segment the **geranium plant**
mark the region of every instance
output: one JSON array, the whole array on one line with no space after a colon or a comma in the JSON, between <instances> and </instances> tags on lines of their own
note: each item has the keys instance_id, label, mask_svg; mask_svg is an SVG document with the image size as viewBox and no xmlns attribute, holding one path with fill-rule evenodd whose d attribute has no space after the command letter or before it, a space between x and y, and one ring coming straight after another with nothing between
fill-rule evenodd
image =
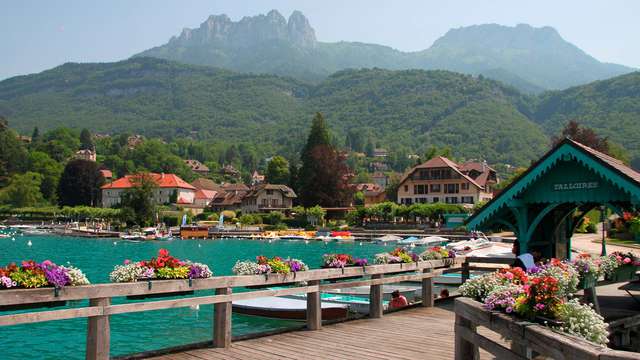
<instances>
[{"instance_id":1,"label":"geranium plant","mask_svg":"<svg viewBox=\"0 0 640 360\"><path fill-rule=\"evenodd\" d=\"M296 259L283 259L280 257L269 258L264 256L257 256L255 261L237 261L232 270L233 273L237 275L251 275L277 273L285 274L309 270L309 268L303 261Z\"/></svg>"},{"instance_id":2,"label":"geranium plant","mask_svg":"<svg viewBox=\"0 0 640 360\"><path fill-rule=\"evenodd\" d=\"M89 281L82 271L70 265L66 266L57 265L49 260L38 263L32 260L22 262L20 266L13 263L3 268L0 268L0 289L15 288L31 288L50 287L61 288L65 286L69 286L88 285Z\"/></svg>"},{"instance_id":3,"label":"geranium plant","mask_svg":"<svg viewBox=\"0 0 640 360\"><path fill-rule=\"evenodd\" d=\"M417 254L410 252L405 249L401 248L397 248L388 253L384 253L375 255L374 263L379 264L385 264L408 263L416 262L419 260L419 256Z\"/></svg>"},{"instance_id":4,"label":"geranium plant","mask_svg":"<svg viewBox=\"0 0 640 360\"><path fill-rule=\"evenodd\" d=\"M363 266L367 265L368 261L366 258L354 258L353 256L346 254L325 254L322 259L323 263L322 267L329 268L342 268L352 266Z\"/></svg>"},{"instance_id":5,"label":"geranium plant","mask_svg":"<svg viewBox=\"0 0 640 360\"><path fill-rule=\"evenodd\" d=\"M135 262L126 259L122 265L116 265L114 269L110 274L110 280L113 282L133 282L141 280L164 279L187 279L208 278L214 275L207 265L193 262L180 260L170 255L168 250L164 249L159 249L157 258Z\"/></svg>"},{"instance_id":6,"label":"geranium plant","mask_svg":"<svg viewBox=\"0 0 640 360\"><path fill-rule=\"evenodd\" d=\"M455 258L455 252L451 250L447 250L445 247L436 246L428 249L419 256L424 260L438 260L451 258Z\"/></svg>"}]
</instances>

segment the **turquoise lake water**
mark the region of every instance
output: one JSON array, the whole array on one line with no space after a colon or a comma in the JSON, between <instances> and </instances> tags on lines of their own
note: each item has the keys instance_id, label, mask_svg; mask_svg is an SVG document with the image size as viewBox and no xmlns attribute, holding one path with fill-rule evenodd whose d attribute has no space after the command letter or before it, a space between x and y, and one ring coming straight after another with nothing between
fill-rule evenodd
<instances>
[{"instance_id":1,"label":"turquoise lake water","mask_svg":"<svg viewBox=\"0 0 640 360\"><path fill-rule=\"evenodd\" d=\"M253 259L258 255L300 258L312 268L319 268L322 254L340 252L368 258L371 262L376 253L389 251L392 247L363 243L327 243L312 241L307 244L303 241L275 241L271 243L264 241L236 239L208 240L175 240L167 242L130 242L117 239L92 239L51 236L25 236L12 239L1 238L0 266L26 259L41 261L48 259L58 264L70 263L82 269L92 283L108 283L108 275L114 265L122 263L125 259L138 260L148 259L156 255L160 248L167 248L174 257L208 264L215 275L231 275L231 269L237 260ZM116 315L111 317L111 355L116 356L211 340L212 336L213 305L205 305L199 309L183 308ZM86 318L65 320L5 327L0 327L0 339L4 345L0 355L0 359L85 359ZM240 335L297 326L300 322L253 317L233 314L233 335ZM126 298L113 298L114 303L126 302ZM85 302L69 306L87 306ZM26 244L31 240L32 246Z\"/></svg>"}]
</instances>

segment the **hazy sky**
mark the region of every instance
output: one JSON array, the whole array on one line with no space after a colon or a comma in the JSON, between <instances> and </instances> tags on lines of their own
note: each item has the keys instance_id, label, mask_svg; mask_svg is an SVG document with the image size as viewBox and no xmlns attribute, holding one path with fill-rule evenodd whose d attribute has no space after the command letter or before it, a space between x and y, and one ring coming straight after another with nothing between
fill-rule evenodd
<instances>
[{"instance_id":1,"label":"hazy sky","mask_svg":"<svg viewBox=\"0 0 640 360\"><path fill-rule=\"evenodd\" d=\"M101 1L79 0L58 1L4 0L0 6L0 79L44 70L68 62L105 62L124 59L145 49L165 43L173 35L177 35L185 27L197 27L211 14L226 13L233 20L277 9L287 18L294 9L301 10L309 19L319 41L357 41L383 44L405 51L420 50L428 47L450 28L485 23L495 23L512 26L522 22L537 26L553 26L566 39L601 61L613 62L640 68L640 0L581 1L567 0L542 0L530 1L508 0L417 0L413 1L341 0L254 0L169 1L107 0Z\"/></svg>"}]
</instances>

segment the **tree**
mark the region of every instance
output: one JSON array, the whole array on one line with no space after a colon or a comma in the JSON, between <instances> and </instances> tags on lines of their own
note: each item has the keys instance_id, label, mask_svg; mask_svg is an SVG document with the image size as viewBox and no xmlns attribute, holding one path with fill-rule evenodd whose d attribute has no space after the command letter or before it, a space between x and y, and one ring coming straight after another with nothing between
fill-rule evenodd
<instances>
[{"instance_id":1,"label":"tree","mask_svg":"<svg viewBox=\"0 0 640 360\"><path fill-rule=\"evenodd\" d=\"M6 119L1 119L0 124L0 186L13 174L17 172L23 172L27 161L28 153L23 143L18 139L18 135L7 126Z\"/></svg>"},{"instance_id":2,"label":"tree","mask_svg":"<svg viewBox=\"0 0 640 360\"><path fill-rule=\"evenodd\" d=\"M388 200L397 203L397 194L400 184L400 180L401 180L399 176L395 174L394 174L390 176L389 181L385 189L386 196Z\"/></svg>"},{"instance_id":3,"label":"tree","mask_svg":"<svg viewBox=\"0 0 640 360\"><path fill-rule=\"evenodd\" d=\"M95 146L91 132L87 129L83 128L80 134L80 149L85 150L94 150Z\"/></svg>"},{"instance_id":4,"label":"tree","mask_svg":"<svg viewBox=\"0 0 640 360\"><path fill-rule=\"evenodd\" d=\"M42 180L40 188L41 192L45 199L52 203L56 203L57 197L57 192L60 178L63 171L63 166L48 155L46 153L38 151L33 151L29 153L28 166L28 170L42 175Z\"/></svg>"},{"instance_id":5,"label":"tree","mask_svg":"<svg viewBox=\"0 0 640 360\"><path fill-rule=\"evenodd\" d=\"M31 140L32 143L36 143L39 140L40 136L39 130L37 126L35 126L32 133Z\"/></svg>"},{"instance_id":6,"label":"tree","mask_svg":"<svg viewBox=\"0 0 640 360\"><path fill-rule=\"evenodd\" d=\"M554 146L567 138L571 139L596 150L609 155L609 147L608 138L599 137L594 130L590 128L582 126L575 120L570 120L565 126L562 131L560 136L556 137L552 137L552 142Z\"/></svg>"},{"instance_id":7,"label":"tree","mask_svg":"<svg viewBox=\"0 0 640 360\"><path fill-rule=\"evenodd\" d=\"M43 199L40 189L42 178L40 174L32 172L28 172L23 174L16 174L11 177L8 185L0 191L0 203L10 205L13 207L26 207L39 205L43 200Z\"/></svg>"},{"instance_id":8,"label":"tree","mask_svg":"<svg viewBox=\"0 0 640 360\"><path fill-rule=\"evenodd\" d=\"M58 201L61 206L76 206L80 205L93 206L97 206L100 196L100 188L104 183L104 179L100 171L98 166L95 162L79 159L75 159L67 163L60 178L58 189Z\"/></svg>"},{"instance_id":9,"label":"tree","mask_svg":"<svg viewBox=\"0 0 640 360\"><path fill-rule=\"evenodd\" d=\"M122 220L128 223L136 224L140 226L144 226L153 223L156 210L156 205L154 196L157 185L155 181L148 173L144 173L131 177L132 187L124 191L120 204L121 208Z\"/></svg>"},{"instance_id":10,"label":"tree","mask_svg":"<svg viewBox=\"0 0 640 360\"><path fill-rule=\"evenodd\" d=\"M375 150L375 146L372 140L370 139L369 139L366 145L365 150L367 156L369 157L373 157L374 155Z\"/></svg>"},{"instance_id":11,"label":"tree","mask_svg":"<svg viewBox=\"0 0 640 360\"><path fill-rule=\"evenodd\" d=\"M290 178L289 165L288 161L282 156L274 156L268 164L265 176L266 176L266 182L272 184L287 184Z\"/></svg>"},{"instance_id":12,"label":"tree","mask_svg":"<svg viewBox=\"0 0 640 360\"><path fill-rule=\"evenodd\" d=\"M299 171L298 166L292 162L290 163L289 164L289 175L288 186L292 189L297 193L299 192Z\"/></svg>"},{"instance_id":13,"label":"tree","mask_svg":"<svg viewBox=\"0 0 640 360\"><path fill-rule=\"evenodd\" d=\"M346 156L336 150L330 142L330 138L322 114L318 113L314 117L307 142L301 154L302 166L299 174L300 192L300 199L303 206L310 207L317 205L326 206L342 206L351 200L351 189L348 183L351 176L349 168L345 164Z\"/></svg>"},{"instance_id":14,"label":"tree","mask_svg":"<svg viewBox=\"0 0 640 360\"><path fill-rule=\"evenodd\" d=\"M80 143L77 134L66 128L58 128L44 134L42 137L42 141L35 145L35 150L44 152L54 159L59 162L63 162L67 160L77 151L80 146Z\"/></svg>"}]
</instances>

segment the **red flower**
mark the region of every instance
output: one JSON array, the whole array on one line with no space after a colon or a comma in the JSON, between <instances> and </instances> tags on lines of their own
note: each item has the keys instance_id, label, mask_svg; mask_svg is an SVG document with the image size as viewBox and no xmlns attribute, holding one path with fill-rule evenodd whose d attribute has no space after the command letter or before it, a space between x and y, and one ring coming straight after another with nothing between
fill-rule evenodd
<instances>
[{"instance_id":1,"label":"red flower","mask_svg":"<svg viewBox=\"0 0 640 360\"><path fill-rule=\"evenodd\" d=\"M163 248L158 251L158 256L161 257L167 257L169 255L169 251Z\"/></svg>"}]
</instances>

